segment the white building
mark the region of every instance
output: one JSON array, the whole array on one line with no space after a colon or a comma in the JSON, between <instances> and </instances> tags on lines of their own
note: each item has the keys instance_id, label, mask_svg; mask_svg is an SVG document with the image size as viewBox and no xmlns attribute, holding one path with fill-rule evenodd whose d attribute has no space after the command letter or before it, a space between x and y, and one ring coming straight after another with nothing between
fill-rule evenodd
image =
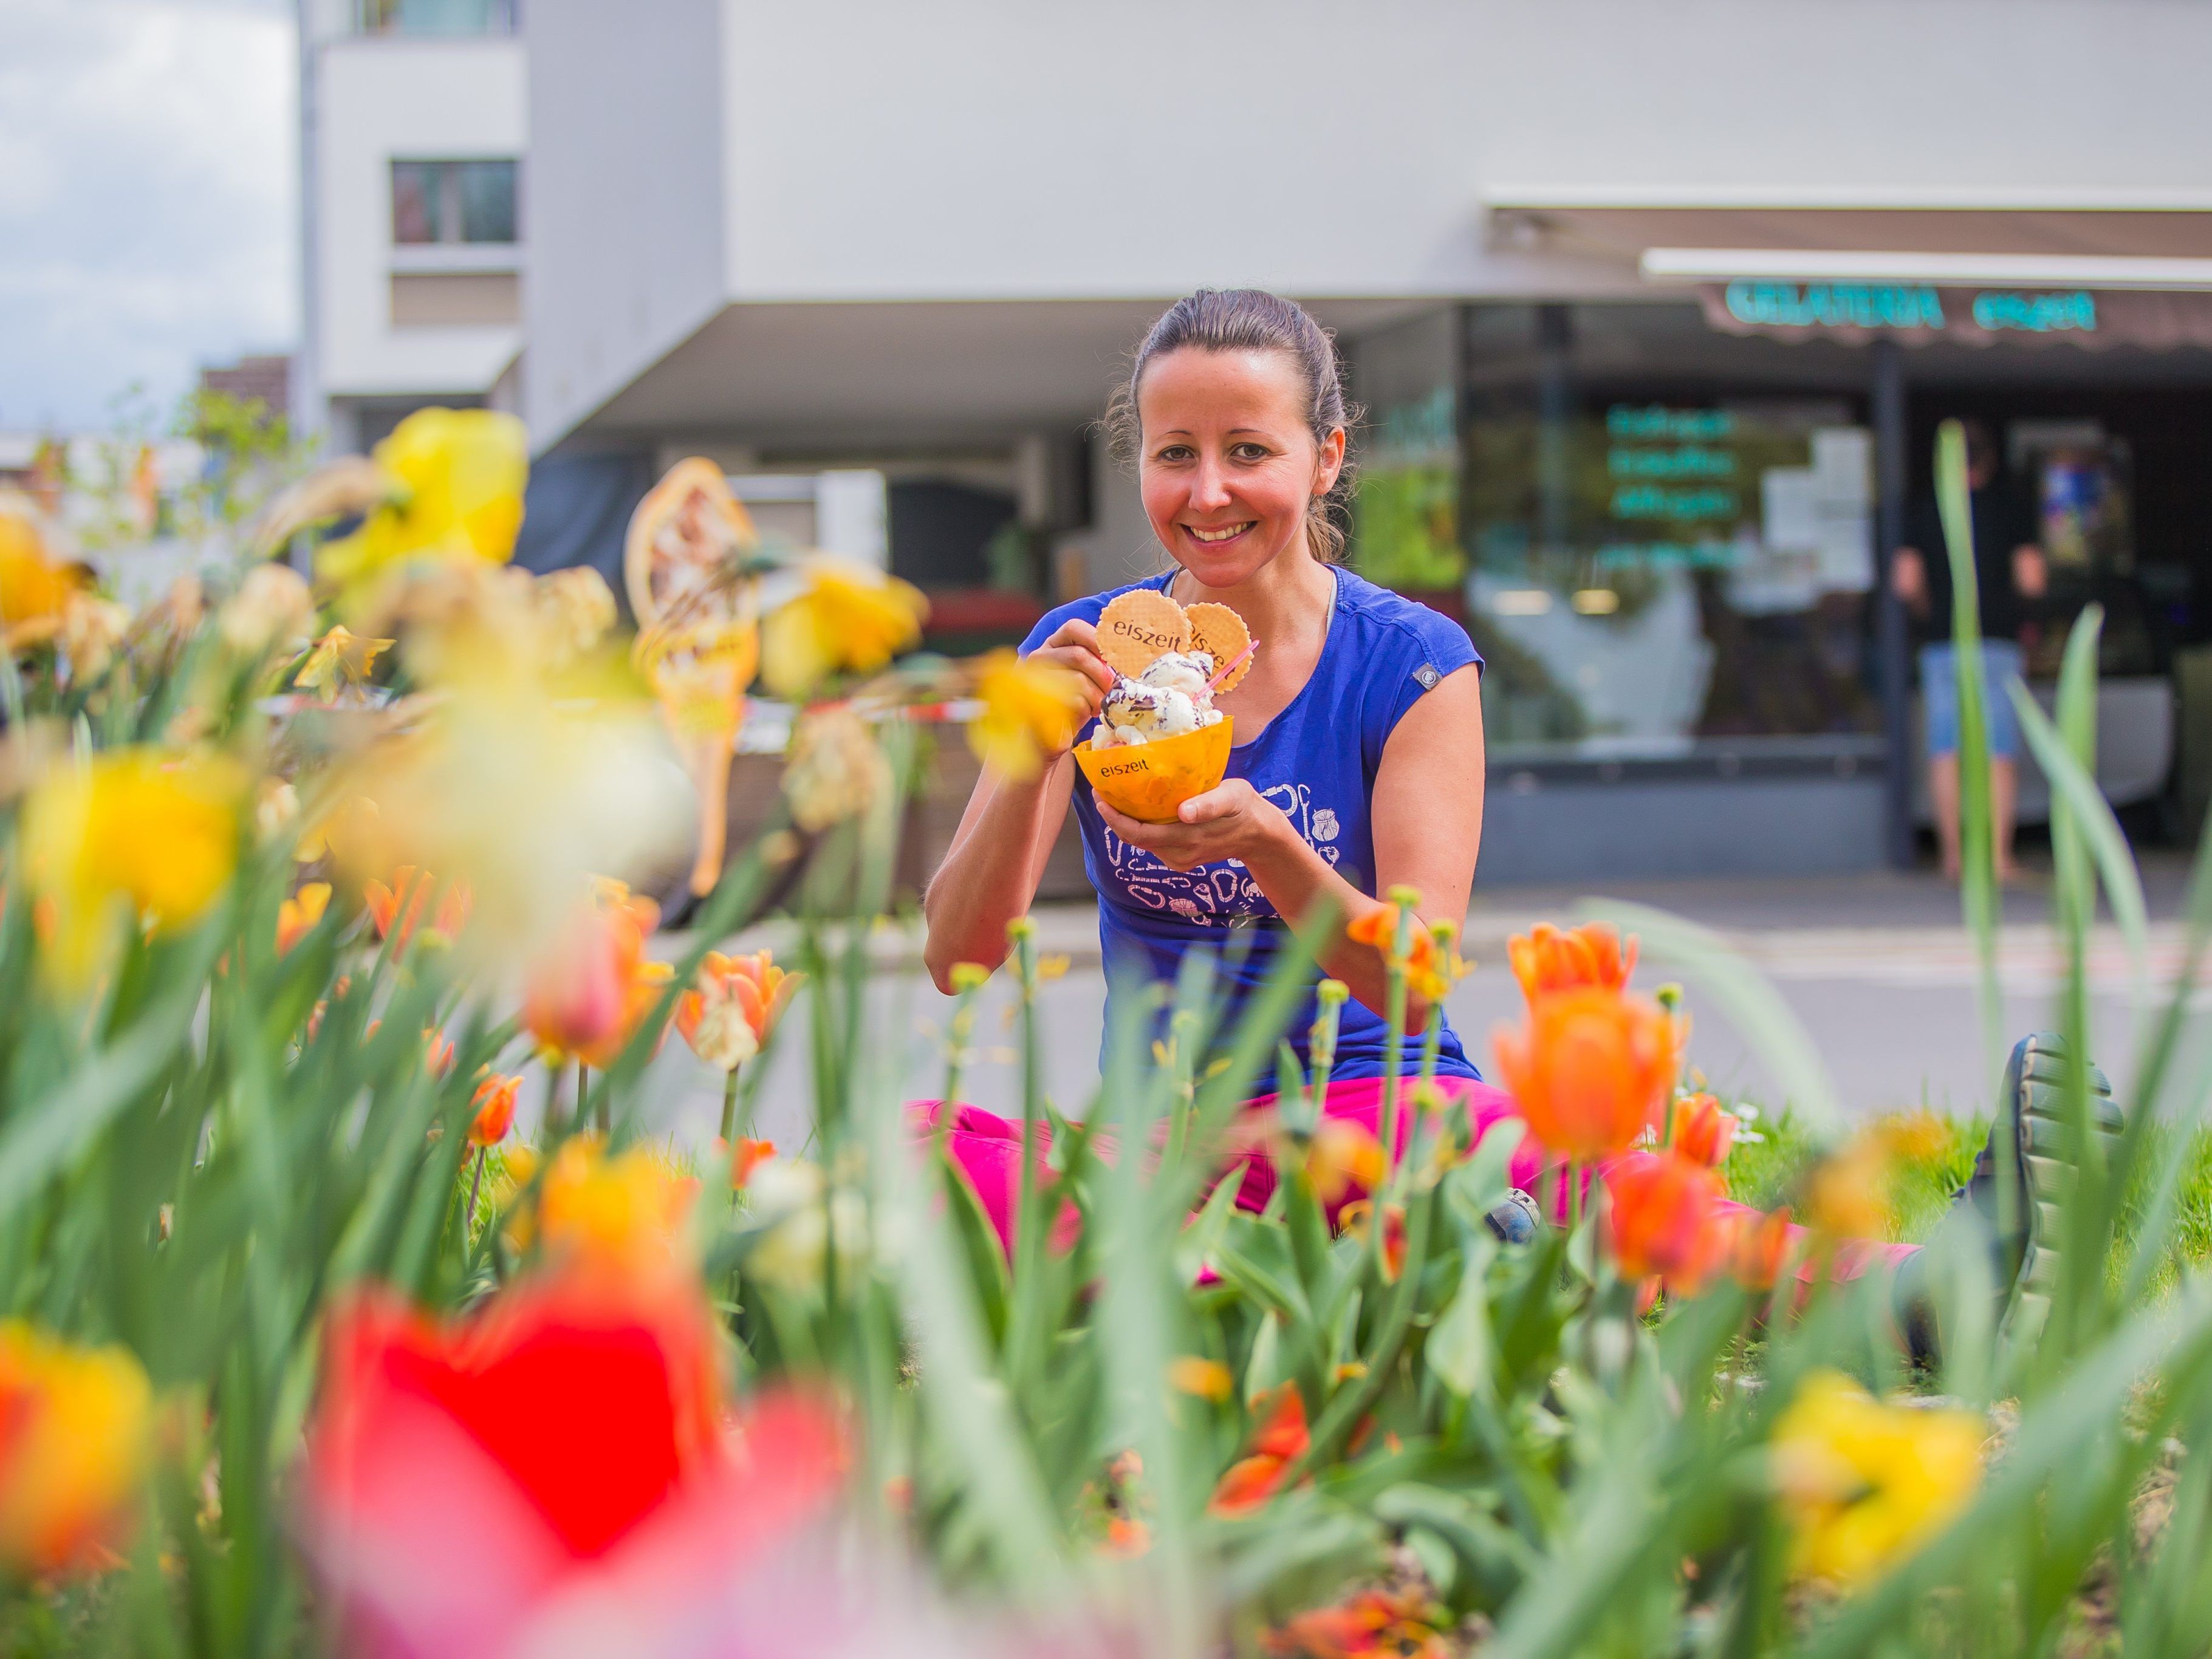
<instances>
[{"instance_id":1,"label":"white building","mask_svg":"<svg viewBox=\"0 0 2212 1659\"><path fill-rule=\"evenodd\" d=\"M2212 112L2194 83L2212 53L2212 11L2148 0L1390 0L1374 5L836 0L530 0L517 32L500 0L376 0L365 18L307 0L312 367L340 438L366 439L413 402L493 398L524 413L539 454L532 557L603 556L637 491L672 458L705 452L790 507L793 534L822 534L808 479L881 474L890 562L939 594L939 616L961 640L1006 632L1060 592L1127 579L1156 557L1130 488L1090 432L1121 358L1164 303L1199 285L1264 285L1298 295L1337 331L1372 419L1355 550L1369 572L1462 615L1486 653L1493 787L1485 872L1845 867L1899 851L1909 774L1903 637L1875 596L1875 550L1903 536L1935 422L1956 412L1991 424L2052 539L2065 605L2107 604L2107 669L2142 694L2108 743L2116 799L2167 790L2179 684L2212 630ZM522 157L519 240L471 242L465 203L425 241L400 238L409 171Z\"/></svg>"},{"instance_id":2,"label":"white building","mask_svg":"<svg viewBox=\"0 0 2212 1659\"><path fill-rule=\"evenodd\" d=\"M484 403L514 363L522 342L520 172L527 135L526 70L512 0L301 0L305 351L302 414L325 422L335 449L365 449L414 406Z\"/></svg>"}]
</instances>

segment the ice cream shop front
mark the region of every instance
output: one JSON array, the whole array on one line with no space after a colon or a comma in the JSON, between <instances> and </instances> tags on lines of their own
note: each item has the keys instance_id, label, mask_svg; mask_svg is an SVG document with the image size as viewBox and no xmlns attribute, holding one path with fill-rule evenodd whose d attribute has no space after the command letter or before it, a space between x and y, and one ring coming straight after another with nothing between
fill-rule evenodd
<instances>
[{"instance_id":1,"label":"ice cream shop front","mask_svg":"<svg viewBox=\"0 0 2212 1659\"><path fill-rule=\"evenodd\" d=\"M1951 416L1981 422L2002 452L2002 487L2015 493L2049 560L2050 589L2022 632L2029 683L2047 699L2068 629L2089 604L2103 607L2098 781L2138 837L2194 836L2212 778L2212 293L1977 282L1820 279L1731 271L1718 258L1650 298L1444 306L1348 343L1369 427L1353 544L1365 572L1463 618L1484 653L1490 790L1482 866L1486 882L1641 875L1845 871L1914 860L1925 821L1910 623L1881 576L1930 478L1935 428ZM2027 769L2024 818L2045 810L2041 780Z\"/></svg>"}]
</instances>

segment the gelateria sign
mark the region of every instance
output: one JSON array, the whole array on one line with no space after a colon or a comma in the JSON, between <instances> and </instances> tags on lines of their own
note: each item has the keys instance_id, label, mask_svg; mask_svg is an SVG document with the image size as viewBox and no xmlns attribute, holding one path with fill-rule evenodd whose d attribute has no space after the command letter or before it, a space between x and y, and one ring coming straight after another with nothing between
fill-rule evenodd
<instances>
[{"instance_id":1,"label":"gelateria sign","mask_svg":"<svg viewBox=\"0 0 2212 1659\"><path fill-rule=\"evenodd\" d=\"M1743 279L1701 288L1700 295L1709 323L1727 332L1850 340L1890 337L1914 343L1995 344L2004 342L2065 343L2090 347L2124 344L2142 346L2212 345L2212 294L2124 290L1978 289L1894 283L1809 283Z\"/></svg>"}]
</instances>

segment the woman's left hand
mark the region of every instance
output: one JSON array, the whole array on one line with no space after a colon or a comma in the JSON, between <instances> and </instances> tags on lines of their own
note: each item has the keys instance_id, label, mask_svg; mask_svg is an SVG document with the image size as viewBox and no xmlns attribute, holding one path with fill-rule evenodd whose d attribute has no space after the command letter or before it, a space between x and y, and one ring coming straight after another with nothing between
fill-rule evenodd
<instances>
[{"instance_id":1,"label":"woman's left hand","mask_svg":"<svg viewBox=\"0 0 2212 1659\"><path fill-rule=\"evenodd\" d=\"M1281 810L1262 798L1245 779L1233 779L1185 801L1179 809L1179 822L1159 823L1146 823L1127 817L1103 800L1094 799L1105 825L1127 844L1146 850L1175 870L1185 872L1199 866L1234 859L1249 861L1283 834L1289 822Z\"/></svg>"}]
</instances>

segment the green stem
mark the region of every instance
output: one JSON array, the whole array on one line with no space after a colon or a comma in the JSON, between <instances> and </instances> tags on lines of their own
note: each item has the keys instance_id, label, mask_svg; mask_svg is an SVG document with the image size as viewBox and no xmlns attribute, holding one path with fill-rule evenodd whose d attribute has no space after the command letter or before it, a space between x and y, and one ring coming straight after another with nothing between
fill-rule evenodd
<instances>
[{"instance_id":1,"label":"green stem","mask_svg":"<svg viewBox=\"0 0 2212 1659\"><path fill-rule=\"evenodd\" d=\"M1579 1161L1571 1158L1566 1164L1566 1177L1569 1188L1568 1202L1570 1238L1579 1228L1582 1221L1583 1201L1582 1171Z\"/></svg>"},{"instance_id":2,"label":"green stem","mask_svg":"<svg viewBox=\"0 0 2212 1659\"><path fill-rule=\"evenodd\" d=\"M720 1123L720 1134L724 1146L733 1152L735 1148L734 1132L740 1067L733 1066L726 1073Z\"/></svg>"},{"instance_id":3,"label":"green stem","mask_svg":"<svg viewBox=\"0 0 2212 1659\"><path fill-rule=\"evenodd\" d=\"M478 1200L489 1148L480 1146L477 1151L467 1205L463 1243L465 1251L473 1240Z\"/></svg>"}]
</instances>

